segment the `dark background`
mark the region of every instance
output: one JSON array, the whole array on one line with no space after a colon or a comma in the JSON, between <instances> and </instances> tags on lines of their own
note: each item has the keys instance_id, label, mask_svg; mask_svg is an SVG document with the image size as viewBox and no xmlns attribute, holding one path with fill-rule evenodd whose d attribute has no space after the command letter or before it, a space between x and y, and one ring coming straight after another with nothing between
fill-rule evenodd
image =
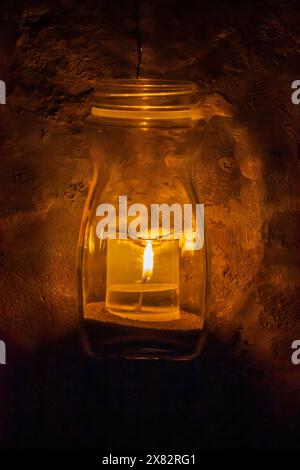
<instances>
[{"instance_id":1,"label":"dark background","mask_svg":"<svg viewBox=\"0 0 300 470\"><path fill-rule=\"evenodd\" d=\"M2 0L0 8L0 78L7 83L7 105L0 105L0 289L0 338L7 341L7 366L0 366L0 447L17 449L34 448L162 449L263 448L300 448L300 368L291 364L291 342L300 338L299 301L299 214L300 142L299 107L291 103L291 82L300 78L300 7L297 1L247 1L243 2L191 1L87 1L62 0L48 1ZM190 363L129 362L95 362L82 354L78 338L78 318L76 304L76 245L81 215L92 173L83 131L83 122L89 112L94 81L109 78L135 78L140 55L142 78L194 79L199 85L206 126L205 140L197 169L196 183L206 208L206 222L211 246L212 272L207 345L201 357Z\"/></svg>"}]
</instances>

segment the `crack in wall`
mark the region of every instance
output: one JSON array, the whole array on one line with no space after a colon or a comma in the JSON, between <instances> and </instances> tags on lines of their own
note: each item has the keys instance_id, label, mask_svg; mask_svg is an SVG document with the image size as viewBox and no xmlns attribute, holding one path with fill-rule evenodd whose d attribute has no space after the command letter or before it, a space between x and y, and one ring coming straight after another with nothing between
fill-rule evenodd
<instances>
[{"instance_id":1,"label":"crack in wall","mask_svg":"<svg viewBox=\"0 0 300 470\"><path fill-rule=\"evenodd\" d=\"M136 79L137 79L141 78L142 62L142 39L140 27L140 18L141 18L140 14L141 4L142 3L140 0L136 0L135 3L135 30L136 44L137 62L136 75Z\"/></svg>"}]
</instances>

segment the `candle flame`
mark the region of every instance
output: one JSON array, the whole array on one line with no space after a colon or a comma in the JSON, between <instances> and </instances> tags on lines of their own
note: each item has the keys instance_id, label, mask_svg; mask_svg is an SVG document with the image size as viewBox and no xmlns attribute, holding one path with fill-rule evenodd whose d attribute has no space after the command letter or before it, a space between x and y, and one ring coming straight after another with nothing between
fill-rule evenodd
<instances>
[{"instance_id":1,"label":"candle flame","mask_svg":"<svg viewBox=\"0 0 300 470\"><path fill-rule=\"evenodd\" d=\"M154 254L151 240L147 240L145 250L144 248L143 261L143 279L145 279L145 280L150 278L153 272L153 262Z\"/></svg>"}]
</instances>

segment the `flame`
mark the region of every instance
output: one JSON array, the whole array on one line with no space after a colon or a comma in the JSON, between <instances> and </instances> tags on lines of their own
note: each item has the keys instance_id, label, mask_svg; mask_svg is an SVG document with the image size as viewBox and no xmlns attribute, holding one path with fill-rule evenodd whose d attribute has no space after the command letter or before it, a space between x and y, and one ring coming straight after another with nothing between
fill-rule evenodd
<instances>
[{"instance_id":1,"label":"flame","mask_svg":"<svg viewBox=\"0 0 300 470\"><path fill-rule=\"evenodd\" d=\"M147 240L145 250L144 248L143 261L143 279L149 279L151 276L153 272L153 264L154 254L151 240Z\"/></svg>"}]
</instances>

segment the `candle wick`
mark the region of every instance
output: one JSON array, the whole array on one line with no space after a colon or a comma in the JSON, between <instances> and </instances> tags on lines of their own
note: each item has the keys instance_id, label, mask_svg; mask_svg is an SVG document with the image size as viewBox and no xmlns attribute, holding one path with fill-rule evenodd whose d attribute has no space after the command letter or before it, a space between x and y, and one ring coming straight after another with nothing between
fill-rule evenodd
<instances>
[{"instance_id":1,"label":"candle wick","mask_svg":"<svg viewBox=\"0 0 300 470\"><path fill-rule=\"evenodd\" d=\"M139 295L139 299L135 310L136 312L140 312L142 307L143 297L143 290ZM150 280L150 276L143 276L142 279L142 284L144 284L148 281Z\"/></svg>"}]
</instances>

